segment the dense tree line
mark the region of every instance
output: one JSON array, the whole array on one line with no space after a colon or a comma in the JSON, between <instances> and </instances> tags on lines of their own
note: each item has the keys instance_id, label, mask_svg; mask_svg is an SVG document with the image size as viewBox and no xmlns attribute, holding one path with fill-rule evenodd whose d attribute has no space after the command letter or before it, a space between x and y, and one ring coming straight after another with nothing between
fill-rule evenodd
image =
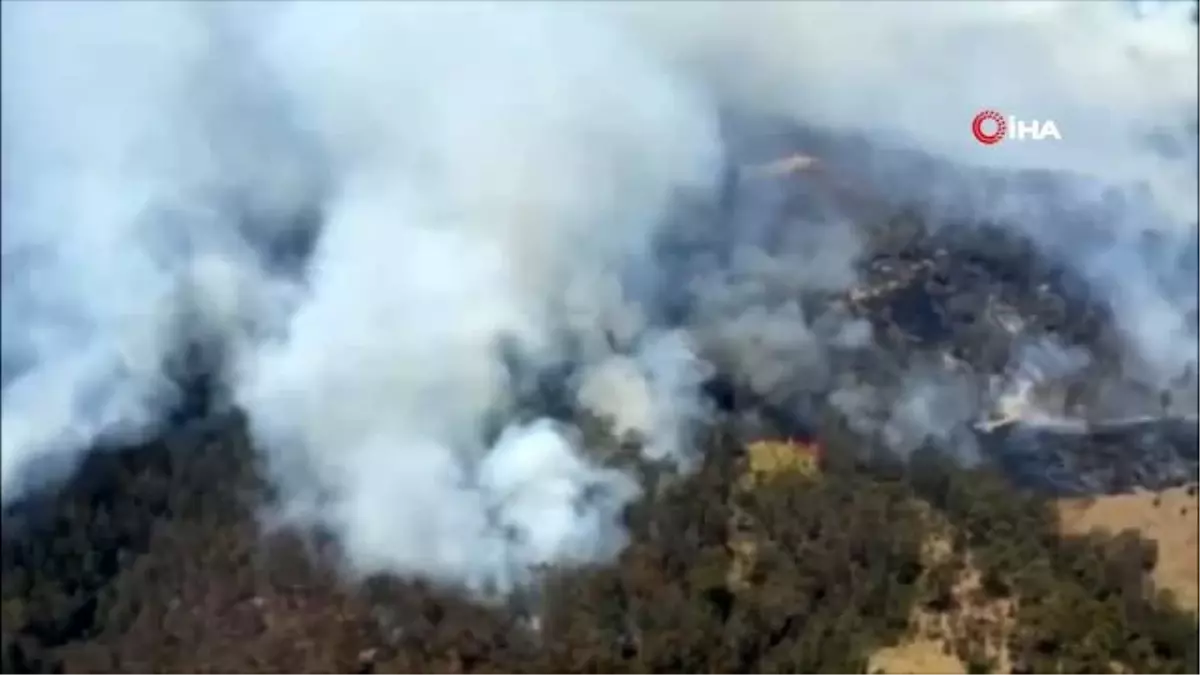
<instances>
[{"instance_id":1,"label":"dense tree line","mask_svg":"<svg viewBox=\"0 0 1200 675\"><path fill-rule=\"evenodd\" d=\"M916 491L955 524L959 548L972 551L983 575L983 587L992 597L1018 597L1016 628L1009 640L1015 667L1021 672L1105 672L1118 667L1132 668L1133 672L1191 672L1197 668L1197 629L1195 618L1177 610L1167 592L1154 588L1147 575L1157 562L1157 547L1130 530L1113 536L1096 533L1081 537L1062 537L1049 503L1033 494L1015 489L993 473L955 469L930 453L916 457L909 467Z\"/></svg>"},{"instance_id":2,"label":"dense tree line","mask_svg":"<svg viewBox=\"0 0 1200 675\"><path fill-rule=\"evenodd\" d=\"M1064 539L1046 500L1017 490L985 469L961 470L927 450L906 463L864 452L858 441L834 425L823 431L822 467L817 475L785 472L748 490L736 487L744 461L741 444L717 428L706 441L708 457L698 473L665 481L627 514L633 541L615 563L585 570L548 570L543 586L503 605L473 603L445 589L391 579L374 579L357 586L338 582L322 544L260 534L252 516L257 486L244 439L236 430L212 439L93 456L84 477L35 510L42 518L6 530L3 552L3 671L59 671L618 672L864 672L872 652L911 633L914 612L950 611L961 600L951 591L967 560L981 571L983 601L1014 598L1013 628L1002 637L1017 672L1196 672L1196 619L1175 610L1147 580L1156 549L1133 533ZM999 667L977 647L984 639L967 626L952 644L974 671ZM941 523L949 523L953 555L933 561L922 551Z\"/></svg>"}]
</instances>

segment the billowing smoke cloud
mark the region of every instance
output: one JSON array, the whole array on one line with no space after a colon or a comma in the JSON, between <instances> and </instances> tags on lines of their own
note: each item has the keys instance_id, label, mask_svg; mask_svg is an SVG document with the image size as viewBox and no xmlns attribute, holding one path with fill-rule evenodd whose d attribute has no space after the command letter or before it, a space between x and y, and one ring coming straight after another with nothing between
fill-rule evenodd
<instances>
[{"instance_id":1,"label":"billowing smoke cloud","mask_svg":"<svg viewBox=\"0 0 1200 675\"><path fill-rule=\"evenodd\" d=\"M509 373L498 356L502 340L534 364L557 361L558 333L594 335L606 329L609 297L597 292L647 245L649 230L661 219L673 189L708 181L717 166L715 119L691 91L601 23L537 5L435 7L375 4L350 12L324 5L298 4L281 13L265 45L266 57L330 155L338 184L327 206L325 228L310 265L311 294L290 322L288 339L262 346L250 359L241 395L259 439L316 475L316 489L298 492L289 499L345 535L351 558L399 571L432 573L474 584L510 580L476 576L583 556L614 541L615 518L592 493L629 492L628 485L582 460L570 440L546 424L507 428L490 448L484 423L492 412L509 404ZM634 353L647 377L669 382L672 368L692 368L684 341L659 341ZM653 423L650 448L667 452L678 448L672 424ZM677 397L669 390L642 402L651 411ZM600 362L609 355L594 348L576 358Z\"/></svg>"},{"instance_id":2,"label":"billowing smoke cloud","mask_svg":"<svg viewBox=\"0 0 1200 675\"><path fill-rule=\"evenodd\" d=\"M7 3L3 7L3 498L10 501L42 475L60 475L85 448L131 441L156 432L180 399L187 354L204 353L231 400L244 410L280 495L279 518L336 532L356 572L393 571L481 588L510 588L541 564L602 560L621 547L620 510L641 488L536 396L543 373L559 373L555 394L638 440L642 458L686 467L695 455L688 433L707 414L698 387L714 368L731 371L767 398L833 390L844 410L879 408L881 434L908 450L925 435L951 439L972 413L956 405L961 380L916 372L894 401L843 382L831 354L870 348L870 329L833 309L817 311L793 299L796 290L843 290L853 284L860 243L850 219L816 210L785 240L769 242L758 224L786 201L764 182L756 191L710 257L659 248L661 235L680 243L711 224L678 216L678 201L713 193L726 156L718 111L725 106L866 138L875 149L847 154L839 168L885 196L918 196L935 209L1008 217L1107 291L1150 378L1177 371L1195 352L1195 287L1153 274L1158 256L1176 255L1195 234L1195 36L1177 18L1134 22L1125 7L1099 3L920 7L903 3L565 4L280 3L204 5ZM1120 187L1145 185L1146 200L1111 208L1088 183L1038 199L982 169L1078 171ZM968 132L971 117L983 107L1058 122L1062 143L977 145ZM1081 250L1045 216L1064 201L1096 203L1107 245ZM916 176L900 158L920 150L954 163ZM1159 249L1127 248L1144 230L1159 234ZM682 326L660 301L687 296ZM663 273L683 257L687 275Z\"/></svg>"},{"instance_id":3,"label":"billowing smoke cloud","mask_svg":"<svg viewBox=\"0 0 1200 675\"><path fill-rule=\"evenodd\" d=\"M233 41L200 6L154 7L137 4L5 4L3 59L3 489L6 499L16 491L25 469L58 474L75 452L95 441L126 443L152 430L182 394L172 376L181 343L208 337L232 342L285 318L289 286L262 270L255 244L294 221L321 187L304 156L304 144L287 131L287 117L271 113L252 68L231 69L221 51Z\"/></svg>"},{"instance_id":4,"label":"billowing smoke cloud","mask_svg":"<svg viewBox=\"0 0 1200 675\"><path fill-rule=\"evenodd\" d=\"M1197 48L1194 2L1122 3L994 3L921 11L919 3L755 3L753 9L715 3L689 5L688 21L681 21L674 7L652 3L605 5L671 61L752 110L848 134L867 143L841 145L826 164L865 195L921 205L931 222L1001 222L1035 241L1043 253L1080 273L1113 310L1126 345L1123 375L1150 388L1177 386L1181 373L1194 411L1197 376ZM750 322L755 339L742 341L751 377L777 377L795 391L821 379L821 373L794 373L804 363L824 364L828 354L814 354L807 320L789 306L768 310L778 274L740 274L732 284L748 311L770 319ZM1062 141L1009 141L993 146L980 145L969 131L972 118L987 108L1027 121L1055 121ZM791 246L789 253L816 250L803 274L841 285L855 253L852 234ZM945 387L913 371L905 393L891 392L878 418L864 425L873 429L897 413ZM953 406L928 431L936 438L949 417L963 417L961 406ZM760 340L788 335L788 348L764 349ZM857 400L853 385L834 400ZM738 223L743 232L758 233L762 225ZM916 148L928 156L917 158L905 151Z\"/></svg>"},{"instance_id":5,"label":"billowing smoke cloud","mask_svg":"<svg viewBox=\"0 0 1200 675\"><path fill-rule=\"evenodd\" d=\"M5 287L6 328L18 331L6 344L4 495L12 495L30 459L75 452L97 438L127 439L150 431L178 395L168 367L185 338L220 341L233 396L246 412L280 487L285 518L338 532L358 571L386 569L470 584L507 586L536 564L606 555L620 540L616 510L637 492L632 479L587 460L575 435L548 420L491 427L493 419L514 419L509 352L533 368L573 360L598 373L582 381L581 404L641 435L653 459L684 457L681 421L697 415L696 385L703 371L686 338L643 325L620 290L648 253L649 236L679 188L706 189L719 164L716 119L700 94L601 22L543 6L366 4L349 8L299 3L282 7L116 6L73 15L64 5L11 11L5 61L17 89L6 93L6 184L5 253L21 265ZM301 228L309 209L320 211L320 233L300 275L272 268L269 244Z\"/></svg>"}]
</instances>

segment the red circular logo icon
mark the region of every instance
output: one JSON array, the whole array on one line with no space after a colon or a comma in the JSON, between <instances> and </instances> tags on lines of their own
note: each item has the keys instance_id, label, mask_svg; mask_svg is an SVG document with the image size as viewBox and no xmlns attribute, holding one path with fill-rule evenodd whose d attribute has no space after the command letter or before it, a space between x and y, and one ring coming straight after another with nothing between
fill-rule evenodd
<instances>
[{"instance_id":1,"label":"red circular logo icon","mask_svg":"<svg viewBox=\"0 0 1200 675\"><path fill-rule=\"evenodd\" d=\"M972 132L975 138L981 143L987 145L993 145L1004 139L1007 128L1007 124L1002 115L994 110L984 110L975 116L972 123ZM989 121L994 122L995 128L991 133L984 132L984 124Z\"/></svg>"}]
</instances>

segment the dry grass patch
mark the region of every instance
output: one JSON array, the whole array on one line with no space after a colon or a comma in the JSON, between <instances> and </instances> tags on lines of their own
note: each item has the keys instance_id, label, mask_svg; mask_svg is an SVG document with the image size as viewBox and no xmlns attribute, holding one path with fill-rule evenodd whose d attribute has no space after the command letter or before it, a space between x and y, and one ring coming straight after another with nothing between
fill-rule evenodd
<instances>
[{"instance_id":1,"label":"dry grass patch","mask_svg":"<svg viewBox=\"0 0 1200 675\"><path fill-rule=\"evenodd\" d=\"M1200 571L1200 539L1198 535L1200 502L1194 485L1157 492L1139 492L1082 499L1061 500L1059 511L1064 532L1071 534L1082 534L1092 530L1103 530L1114 533L1131 528L1158 545L1158 554L1152 577L1157 587L1174 592L1179 606L1200 614L1200 593L1197 576Z\"/></svg>"}]
</instances>

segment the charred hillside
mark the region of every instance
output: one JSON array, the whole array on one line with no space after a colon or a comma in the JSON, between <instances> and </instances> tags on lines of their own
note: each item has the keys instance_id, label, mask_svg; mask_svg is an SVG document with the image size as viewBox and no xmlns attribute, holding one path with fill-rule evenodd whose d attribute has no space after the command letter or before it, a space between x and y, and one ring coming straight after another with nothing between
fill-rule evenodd
<instances>
[{"instance_id":1,"label":"charred hillside","mask_svg":"<svg viewBox=\"0 0 1200 675\"><path fill-rule=\"evenodd\" d=\"M1168 374L1147 375L1127 332L1130 317L1087 272L1090 258L1064 249L1016 220L964 220L950 195L900 197L887 181L897 171L871 153L866 172L845 161L827 163L809 154L794 154L784 160L746 165L726 179L721 212L708 237L686 241L691 259L721 259L726 271L670 269L676 286L701 288L683 306L681 323L700 334L719 370L708 392L750 434L811 436L811 422L832 411L847 418L856 432L904 456L927 442L967 463L990 463L1018 484L1050 495L1093 494L1168 487L1197 479L1198 380L1195 357ZM1190 339L1196 340L1194 225L1189 243L1156 258L1135 250L1128 254L1131 267L1161 263L1158 282L1175 289L1180 307L1190 306ZM1103 204L1059 213L1047 223L1062 228L1084 248L1105 237L1086 218L1114 218L1116 197ZM1018 190L1028 209L1050 209L1065 188L1063 177L1033 174L998 190ZM955 182L941 165L908 164L908 171ZM834 158L854 157L855 148L815 142ZM769 143L777 150L815 141L802 135ZM1148 232L1133 242L1150 250L1165 245ZM751 337L719 325L743 322L758 332ZM724 294L737 300L723 307L710 298ZM846 226L856 234L849 242L842 235ZM1130 268L1131 284L1144 272ZM728 253L697 256L707 248Z\"/></svg>"},{"instance_id":2,"label":"charred hillside","mask_svg":"<svg viewBox=\"0 0 1200 675\"><path fill-rule=\"evenodd\" d=\"M1135 488L1158 489L1197 479L1196 379L1194 371L1181 371L1173 382L1160 389L1136 378L1128 368L1116 321L1102 300L1091 294L1086 283L1005 227L985 226L962 231L949 226L934 234L900 220L863 266L864 284L849 291L849 301L854 311L872 322L884 348L903 363L940 357L947 371L973 373L981 393L980 419L972 423L984 455L1019 484L1053 494L1091 494L1128 491ZM1086 358L1060 375L1047 372L1071 351Z\"/></svg>"}]
</instances>

